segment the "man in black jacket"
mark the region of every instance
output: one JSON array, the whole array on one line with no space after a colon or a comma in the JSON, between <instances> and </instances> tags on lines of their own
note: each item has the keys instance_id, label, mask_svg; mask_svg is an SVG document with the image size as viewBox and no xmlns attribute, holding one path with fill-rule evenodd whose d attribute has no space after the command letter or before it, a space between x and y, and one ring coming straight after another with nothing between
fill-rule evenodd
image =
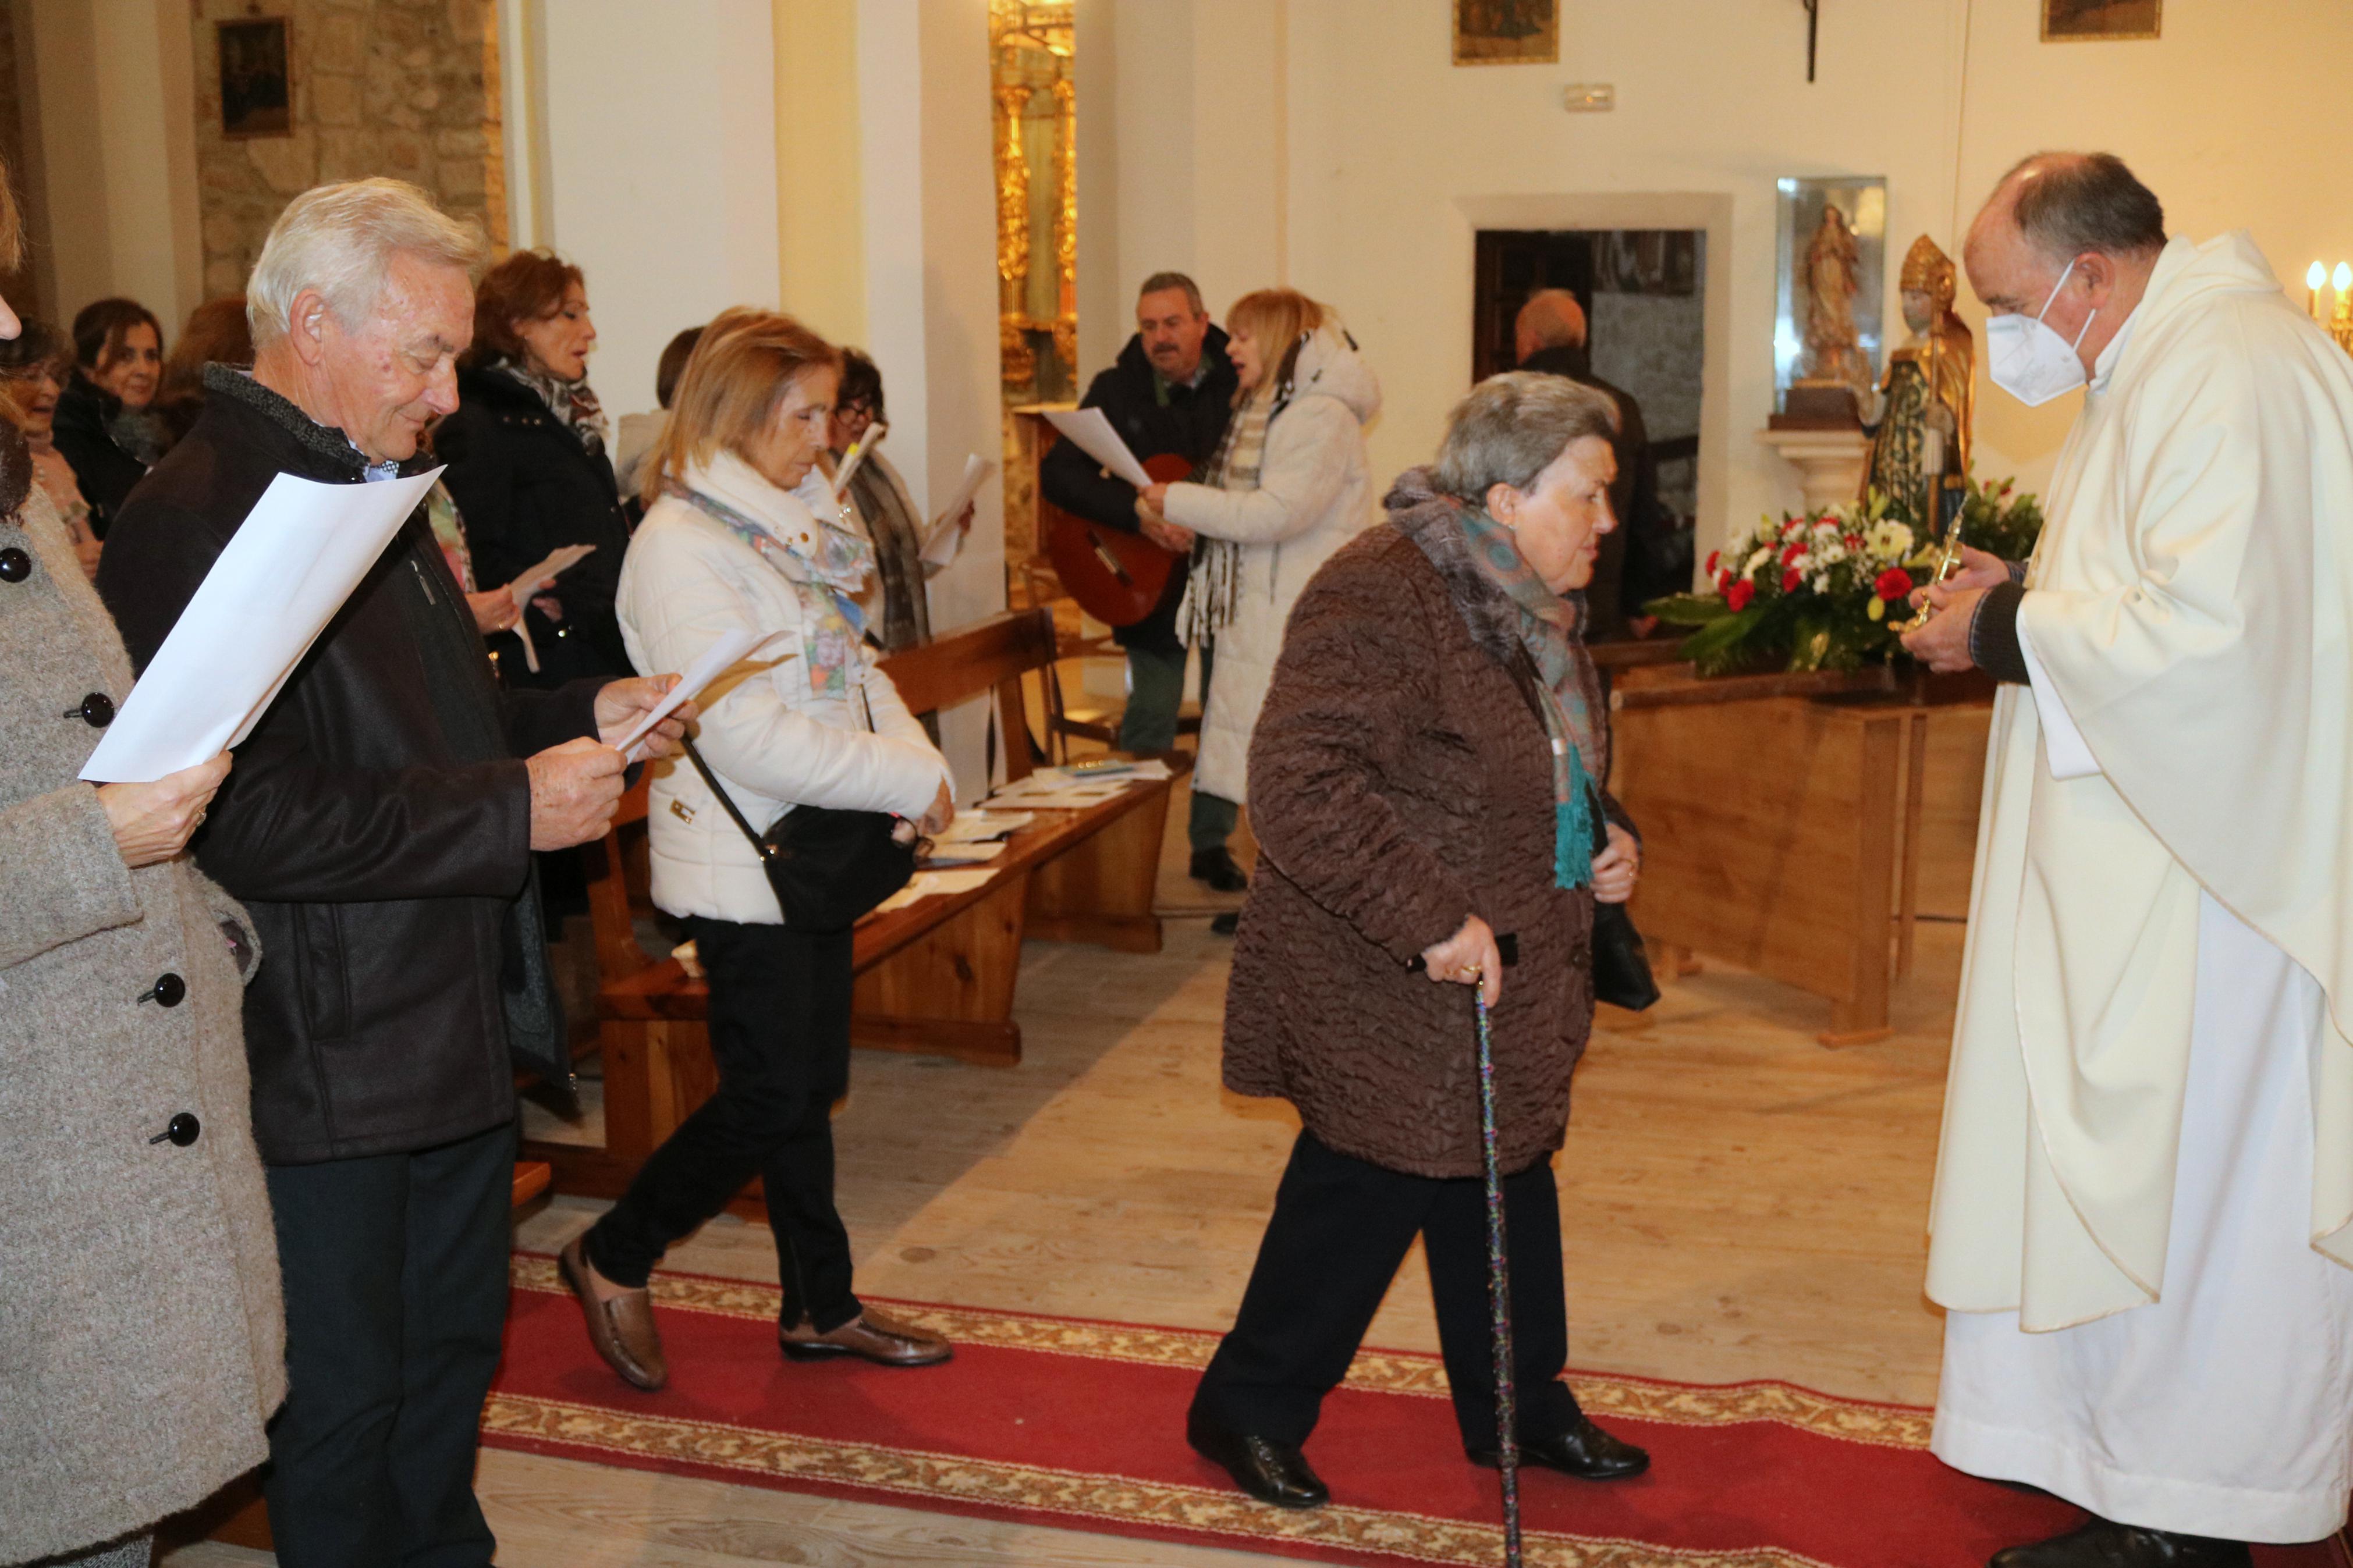
<instances>
[{"instance_id":1,"label":"man in black jacket","mask_svg":"<svg viewBox=\"0 0 2353 1568\"><path fill-rule=\"evenodd\" d=\"M245 1002L255 1134L266 1164L285 1289L290 1395L272 1428L267 1493L280 1564L489 1564L494 1544L470 1486L480 1411L499 1355L506 1298L514 1109L510 1049L564 1075L564 1022L549 983L528 855L601 836L620 797L624 761L610 744L675 682L674 676L506 695L494 686L473 621L419 510L352 595L246 741L193 846L200 866L248 906L266 955ZM391 478L414 458L422 428L455 405L452 361L470 338L479 242L408 185L380 180L316 189L292 203L272 229L248 289L258 352L252 374L211 366L204 414L132 494L117 521L99 584L136 664L151 659L227 542L279 472L333 484Z\"/></svg>"},{"instance_id":2,"label":"man in black jacket","mask_svg":"<svg viewBox=\"0 0 2353 1568\"><path fill-rule=\"evenodd\" d=\"M1518 369L1561 375L1609 395L1619 405L1620 429L1612 443L1618 470L1609 495L1618 527L1602 536L1591 582L1587 590L1587 641L1605 641L1647 633L1651 624L1641 609L1649 599L1686 587L1687 583L1657 584L1647 567L1660 516L1656 475L1641 408L1632 395L1591 373L1586 316L1575 295L1565 289L1537 290L1524 305L1514 323Z\"/></svg>"},{"instance_id":3,"label":"man in black jacket","mask_svg":"<svg viewBox=\"0 0 2353 1568\"><path fill-rule=\"evenodd\" d=\"M1172 452L1199 466L1213 456L1230 416L1237 374L1226 353L1227 335L1210 321L1197 287L1184 273L1160 272L1145 279L1136 305L1137 330L1113 365L1094 377L1081 406L1101 408L1140 461ZM1144 620L1114 631L1128 658L1129 697L1119 736L1119 749L1138 754L1167 751L1174 747L1187 650L1175 632L1176 613L1187 585L1187 563L1180 558L1158 605ZM1105 472L1071 442L1058 442L1041 466L1039 484L1046 500L1087 521L1139 533L1134 488ZM1247 884L1226 847L1231 820L1199 821L1203 797L1197 796L1192 874L1222 891L1239 891ZM1201 693L1205 708L1214 650L1201 648Z\"/></svg>"}]
</instances>

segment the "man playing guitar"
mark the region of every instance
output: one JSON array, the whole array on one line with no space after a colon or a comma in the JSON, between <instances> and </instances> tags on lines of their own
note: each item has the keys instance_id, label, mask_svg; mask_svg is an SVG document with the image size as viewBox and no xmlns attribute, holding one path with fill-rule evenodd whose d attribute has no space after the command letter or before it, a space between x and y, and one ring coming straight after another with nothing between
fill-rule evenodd
<instances>
[{"instance_id":1,"label":"man playing guitar","mask_svg":"<svg viewBox=\"0 0 2353 1568\"><path fill-rule=\"evenodd\" d=\"M1113 366L1095 375L1081 406L1100 408L1139 460L1157 469L1154 458L1173 457L1196 467L1214 454L1230 414L1237 379L1225 350L1225 333L1211 322L1195 283L1180 272L1160 272L1145 280L1136 305L1137 329ZM1064 584L1088 611L1111 623L1128 660L1130 695L1117 742L1121 750L1134 753L1163 752L1174 747L1187 652L1173 628L1187 581L1186 558L1178 554L1157 602L1138 620L1118 607L1091 602L1083 572L1064 572ZM1119 542L1123 552L1143 549L1134 488L1105 472L1073 442L1057 442L1040 466L1042 499L1078 521L1137 538ZM1239 891L1246 883L1217 832L1210 850L1196 834L1191 874L1220 891ZM1206 707L1213 649L1201 650L1201 694ZM1098 546L1082 553L1101 560L1105 552Z\"/></svg>"}]
</instances>

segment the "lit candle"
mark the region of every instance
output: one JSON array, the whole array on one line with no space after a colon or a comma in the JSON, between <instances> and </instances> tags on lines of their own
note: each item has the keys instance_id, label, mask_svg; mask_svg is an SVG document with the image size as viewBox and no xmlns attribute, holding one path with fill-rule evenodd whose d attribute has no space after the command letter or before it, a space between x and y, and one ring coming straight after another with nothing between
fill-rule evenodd
<instances>
[{"instance_id":1,"label":"lit candle","mask_svg":"<svg viewBox=\"0 0 2353 1568\"><path fill-rule=\"evenodd\" d=\"M2334 269L2331 279L2336 297L2335 319L2339 324L2353 321L2353 265L2341 260Z\"/></svg>"},{"instance_id":2,"label":"lit candle","mask_svg":"<svg viewBox=\"0 0 2353 1568\"><path fill-rule=\"evenodd\" d=\"M2327 270L2322 261L2315 260L2306 272L2308 314L2316 321L2324 320L2319 301L2319 291L2327 281Z\"/></svg>"}]
</instances>

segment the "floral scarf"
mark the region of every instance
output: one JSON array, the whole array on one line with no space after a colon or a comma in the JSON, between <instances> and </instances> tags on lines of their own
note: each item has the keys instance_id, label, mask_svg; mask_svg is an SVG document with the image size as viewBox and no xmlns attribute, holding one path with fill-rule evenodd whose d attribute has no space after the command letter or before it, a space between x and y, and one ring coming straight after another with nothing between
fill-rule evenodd
<instances>
[{"instance_id":1,"label":"floral scarf","mask_svg":"<svg viewBox=\"0 0 2353 1568\"><path fill-rule=\"evenodd\" d=\"M802 607L804 648L811 692L818 697L847 700L850 686L849 665L861 659L866 618L856 596L876 569L872 545L821 518L815 518L815 544L803 550L785 542L754 519L704 491L671 482L664 489L726 527L793 584Z\"/></svg>"},{"instance_id":2,"label":"floral scarf","mask_svg":"<svg viewBox=\"0 0 2353 1568\"><path fill-rule=\"evenodd\" d=\"M602 456L606 451L609 427L599 401L585 377L567 382L510 359L501 361L495 367L540 397L558 421L577 438L591 456Z\"/></svg>"},{"instance_id":3,"label":"floral scarf","mask_svg":"<svg viewBox=\"0 0 2353 1568\"><path fill-rule=\"evenodd\" d=\"M1457 514L1470 543L1470 554L1482 577L1509 598L1516 611L1520 641L1535 664L1547 734L1551 742L1556 801L1556 885L1567 889L1590 886L1596 784L1603 767L1597 678L1582 640L1582 613L1577 604L1548 588L1526 562L1511 530L1496 522L1482 508L1465 504Z\"/></svg>"}]
</instances>

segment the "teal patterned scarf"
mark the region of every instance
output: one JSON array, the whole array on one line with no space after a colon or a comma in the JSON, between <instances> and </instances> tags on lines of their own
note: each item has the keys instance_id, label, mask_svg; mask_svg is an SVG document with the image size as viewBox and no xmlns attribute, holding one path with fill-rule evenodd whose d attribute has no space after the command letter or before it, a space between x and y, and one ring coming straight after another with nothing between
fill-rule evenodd
<instances>
[{"instance_id":1,"label":"teal patterned scarf","mask_svg":"<svg viewBox=\"0 0 2353 1568\"><path fill-rule=\"evenodd\" d=\"M1535 666L1546 731L1551 743L1556 802L1555 883L1565 889L1591 885L1596 779L1602 766L1598 715L1598 685L1581 639L1581 612L1573 602L1547 587L1523 557L1513 532L1475 506L1463 506L1458 514L1470 543L1470 555L1482 575L1514 602L1521 641Z\"/></svg>"},{"instance_id":2,"label":"teal patterned scarf","mask_svg":"<svg viewBox=\"0 0 2353 1568\"><path fill-rule=\"evenodd\" d=\"M861 658L866 616L855 595L876 570L872 545L820 518L816 520L815 545L806 553L797 552L752 518L702 491L674 483L665 486L666 493L686 501L730 530L793 584L801 602L807 672L814 697L848 700L849 661Z\"/></svg>"}]
</instances>

